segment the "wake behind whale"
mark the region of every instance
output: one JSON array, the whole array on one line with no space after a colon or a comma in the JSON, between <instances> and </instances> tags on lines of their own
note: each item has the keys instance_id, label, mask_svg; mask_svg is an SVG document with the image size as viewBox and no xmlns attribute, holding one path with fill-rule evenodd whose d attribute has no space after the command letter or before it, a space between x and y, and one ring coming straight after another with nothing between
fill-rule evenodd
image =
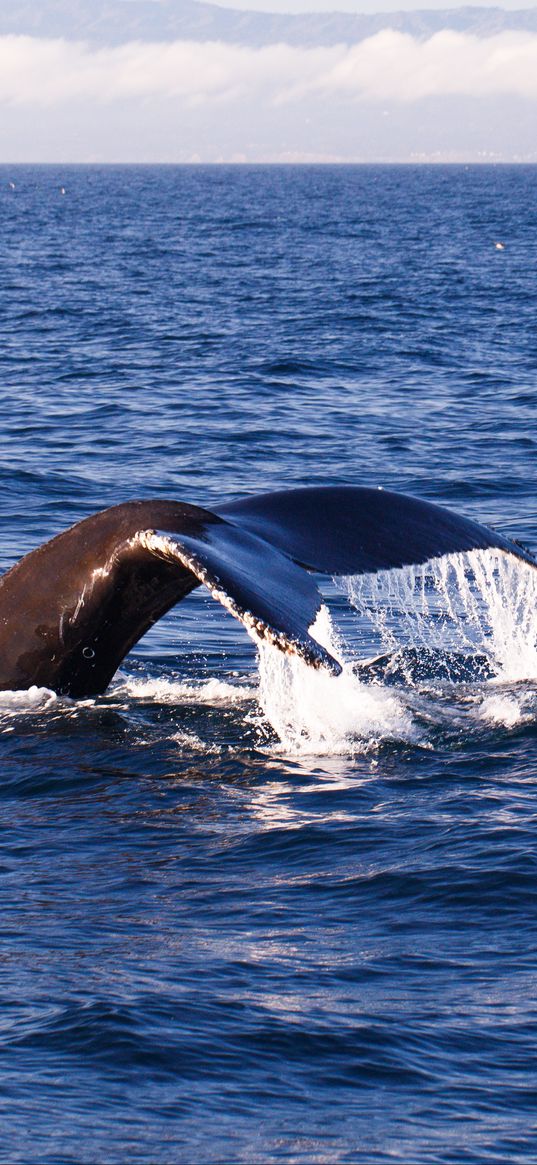
<instances>
[{"instance_id":1,"label":"wake behind whale","mask_svg":"<svg viewBox=\"0 0 537 1165\"><path fill-rule=\"evenodd\" d=\"M526 563L533 580L536 562L526 550L491 530L434 504L387 491L348 486L301 489L254 496L208 510L181 502L154 500L122 503L87 518L24 557L0 581L0 690L19 690L37 686L76 698L103 693L129 650L162 615L202 583L258 642L338 676L343 664L331 641L318 632L318 619L324 603L313 574L374 579L473 552L494 551L499 561ZM371 607L384 619L385 605L378 590ZM492 573L502 587L501 569Z\"/></svg>"}]
</instances>

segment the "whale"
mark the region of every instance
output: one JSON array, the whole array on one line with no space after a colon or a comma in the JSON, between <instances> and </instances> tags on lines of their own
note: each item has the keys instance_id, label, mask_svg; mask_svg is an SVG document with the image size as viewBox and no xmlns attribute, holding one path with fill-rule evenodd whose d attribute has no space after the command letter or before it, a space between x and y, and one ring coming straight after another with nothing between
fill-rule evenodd
<instances>
[{"instance_id":1,"label":"whale","mask_svg":"<svg viewBox=\"0 0 537 1165\"><path fill-rule=\"evenodd\" d=\"M451 553L493 548L536 566L536 559L523 547L486 526L429 501L383 489L349 485L306 487L247 496L207 509L181 501L154 499L126 501L88 516L25 555L0 578L0 690L22 690L37 685L75 699L103 694L126 655L156 621L201 584L257 639L267 641L281 651L298 655L309 665L338 675L342 666L315 637L313 627L324 600L314 576L358 575L421 564Z\"/></svg>"}]
</instances>

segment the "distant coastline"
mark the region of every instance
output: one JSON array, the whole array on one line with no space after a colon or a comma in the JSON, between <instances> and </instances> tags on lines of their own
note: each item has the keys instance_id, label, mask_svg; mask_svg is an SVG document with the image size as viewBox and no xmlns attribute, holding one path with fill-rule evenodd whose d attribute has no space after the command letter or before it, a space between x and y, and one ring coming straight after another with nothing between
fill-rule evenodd
<instances>
[{"instance_id":1,"label":"distant coastline","mask_svg":"<svg viewBox=\"0 0 537 1165\"><path fill-rule=\"evenodd\" d=\"M252 47L283 43L304 48L342 44L355 44L387 28L424 40L442 30L448 29L482 38L508 31L537 33L537 7L509 11L501 7L466 6L432 10L428 9L355 14L335 11L295 14L250 11L223 7L200 0L139 0L129 3L117 0L40 0L39 6L32 0L21 0L16 6L9 0L0 0L0 36L17 35L82 40L92 46L110 46L138 40L155 42L188 39L203 42L214 40Z\"/></svg>"}]
</instances>

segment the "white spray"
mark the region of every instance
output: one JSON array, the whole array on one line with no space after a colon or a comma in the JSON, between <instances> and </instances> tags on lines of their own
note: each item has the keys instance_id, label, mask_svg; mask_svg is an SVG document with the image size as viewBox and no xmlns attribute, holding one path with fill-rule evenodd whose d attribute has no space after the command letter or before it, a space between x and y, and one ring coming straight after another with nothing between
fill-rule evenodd
<instances>
[{"instance_id":1,"label":"white spray","mask_svg":"<svg viewBox=\"0 0 537 1165\"><path fill-rule=\"evenodd\" d=\"M284 654L262 641L258 644L260 677L259 700L267 718L277 734L287 752L322 755L363 751L388 738L402 740L417 739L411 719L399 698L380 687L370 687L360 682L349 665L343 662L341 645L337 639L327 610L324 606L310 632L343 666L342 674L335 678L325 669L314 669L297 656Z\"/></svg>"},{"instance_id":2,"label":"white spray","mask_svg":"<svg viewBox=\"0 0 537 1165\"><path fill-rule=\"evenodd\" d=\"M478 550L446 556L423 565L336 580L359 615L357 624L370 649L388 653L407 648L485 656L497 682L502 684L537 678L537 569L513 556L497 550ZM259 644L260 666L259 699L266 715L286 750L295 753L323 754L365 750L389 739L424 743L410 707L416 704L415 693L361 682L344 659L345 649L337 638L325 607L311 632L344 666L339 678L307 666L298 657L285 655L263 643ZM511 726L521 718L517 701L504 698L501 709L486 696L481 713L476 707L477 719L497 720Z\"/></svg>"},{"instance_id":3,"label":"white spray","mask_svg":"<svg viewBox=\"0 0 537 1165\"><path fill-rule=\"evenodd\" d=\"M504 682L537 678L537 568L504 552L488 549L449 555L421 565L339 580L356 610L367 619L376 635L379 650L394 651L401 647L426 648L447 652L458 651L469 655L481 653L486 656L493 672Z\"/></svg>"}]
</instances>

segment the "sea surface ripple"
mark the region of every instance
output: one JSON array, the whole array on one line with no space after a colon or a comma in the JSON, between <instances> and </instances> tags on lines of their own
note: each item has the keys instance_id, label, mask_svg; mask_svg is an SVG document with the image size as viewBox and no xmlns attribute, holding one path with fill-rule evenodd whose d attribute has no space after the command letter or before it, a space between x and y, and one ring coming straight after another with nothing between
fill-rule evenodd
<instances>
[{"instance_id":1,"label":"sea surface ripple","mask_svg":"<svg viewBox=\"0 0 537 1165\"><path fill-rule=\"evenodd\" d=\"M139 643L105 696L76 703L44 690L0 694L2 935L1 944L0 1146L9 1163L344 1162L531 1162L537 1154L537 671L533 611L518 628L495 608L484 631L488 662L462 663L453 641L444 659L436 637L427 655L422 629L399 609L375 626L327 581L327 599L350 662L340 683L258 654L241 627L198 590ZM348 483L397 489L452 507L537 549L535 267L537 244L537 167L0 167L1 238L2 570L48 537L97 509L134 497L178 498L209 507L225 498L296 485ZM387 658L355 672L350 663L385 646Z\"/></svg>"}]
</instances>

